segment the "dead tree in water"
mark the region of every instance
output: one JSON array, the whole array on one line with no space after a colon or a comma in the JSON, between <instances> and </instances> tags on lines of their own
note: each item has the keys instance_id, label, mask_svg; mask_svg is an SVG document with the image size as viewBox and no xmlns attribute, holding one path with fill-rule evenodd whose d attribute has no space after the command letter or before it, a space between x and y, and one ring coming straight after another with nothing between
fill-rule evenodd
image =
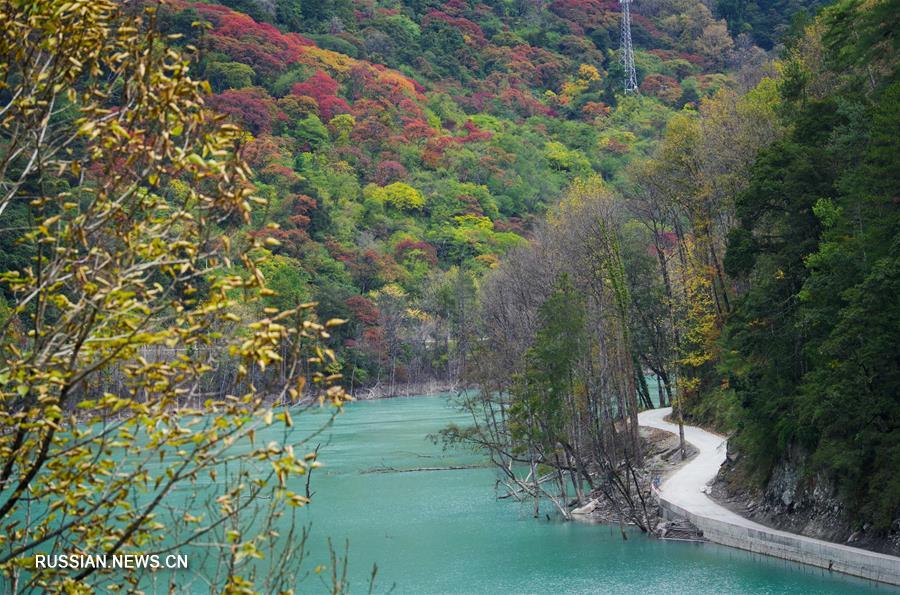
<instances>
[{"instance_id":1,"label":"dead tree in water","mask_svg":"<svg viewBox=\"0 0 900 595\"><path fill-rule=\"evenodd\" d=\"M630 300L620 248L618 211L595 179L576 184L556 217L538 233L530 245L509 256L482 286L479 312L481 341L470 370L470 380L480 388L477 394L464 396L460 404L471 415L471 426L447 428L444 433L445 440L472 445L487 452L501 473L508 497L546 498L568 519L570 506L585 504L586 492L605 498L623 521L647 530L649 517L636 470L643 462L637 425L639 373L629 328ZM535 517L541 511L535 503Z\"/></svg>"}]
</instances>

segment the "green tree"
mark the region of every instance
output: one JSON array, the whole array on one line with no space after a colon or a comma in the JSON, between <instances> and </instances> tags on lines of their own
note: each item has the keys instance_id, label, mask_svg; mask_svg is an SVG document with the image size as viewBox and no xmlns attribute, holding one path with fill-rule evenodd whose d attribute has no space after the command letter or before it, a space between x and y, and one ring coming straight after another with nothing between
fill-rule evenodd
<instances>
[{"instance_id":1,"label":"green tree","mask_svg":"<svg viewBox=\"0 0 900 595\"><path fill-rule=\"evenodd\" d=\"M513 435L526 443L533 441L552 449L563 436L567 413L567 405L576 388L577 376L576 369L587 345L585 330L586 316L583 296L576 289L567 274L562 274L555 284L553 290L538 311L538 328L533 344L525 354L525 371L520 375L513 391L514 395L512 414L514 418Z\"/></svg>"},{"instance_id":2,"label":"green tree","mask_svg":"<svg viewBox=\"0 0 900 595\"><path fill-rule=\"evenodd\" d=\"M321 147L330 141L330 135L327 128L315 114L309 114L308 116L296 122L291 132L292 136L308 144L310 148L316 149Z\"/></svg>"},{"instance_id":3,"label":"green tree","mask_svg":"<svg viewBox=\"0 0 900 595\"><path fill-rule=\"evenodd\" d=\"M240 89L246 87L252 86L256 77L255 71L248 65L236 62L212 62L206 66L205 73L205 77L217 93L231 88Z\"/></svg>"},{"instance_id":4,"label":"green tree","mask_svg":"<svg viewBox=\"0 0 900 595\"><path fill-rule=\"evenodd\" d=\"M745 465L764 482L773 465L783 460L788 447L798 446L806 453L805 470L822 473L836 484L854 522L872 524L878 531L887 529L900 512L900 484L894 471L898 463L900 364L892 355L900 338L900 312L897 305L899 220L895 199L900 188L897 129L899 120L896 43L886 42L886 33L895 23L896 2L863 3L847 0L828 8L789 54L781 90L781 113L793 132L761 155L753 168L750 186L736 203L741 225L730 236L726 265L731 275L750 282L724 332L729 378L742 407L737 441L749 456ZM871 40L880 48L877 56L859 39Z\"/></svg>"},{"instance_id":5,"label":"green tree","mask_svg":"<svg viewBox=\"0 0 900 595\"><path fill-rule=\"evenodd\" d=\"M414 188L402 182L395 182L383 187L372 185L367 186L365 190L367 197L371 197L377 200L383 204L387 203L398 209L406 211L413 210L420 210L426 205L426 200L423 194Z\"/></svg>"}]
</instances>

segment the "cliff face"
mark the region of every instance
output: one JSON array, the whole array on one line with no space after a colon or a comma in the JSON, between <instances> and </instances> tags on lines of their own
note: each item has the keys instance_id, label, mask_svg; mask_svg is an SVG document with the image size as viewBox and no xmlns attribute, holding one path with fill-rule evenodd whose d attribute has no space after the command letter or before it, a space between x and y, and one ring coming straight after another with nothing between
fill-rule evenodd
<instances>
[{"instance_id":1,"label":"cliff face","mask_svg":"<svg viewBox=\"0 0 900 595\"><path fill-rule=\"evenodd\" d=\"M868 524L862 524L853 517L840 497L833 481L824 473L808 474L804 470L809 455L801 449L794 447L788 449L785 456L774 468L763 488L751 482L741 456L729 443L728 457L721 468L711 493L716 500L737 513L767 526L812 537L894 555L900 555L900 519L895 520L887 534L879 534L871 530Z\"/></svg>"}]
</instances>

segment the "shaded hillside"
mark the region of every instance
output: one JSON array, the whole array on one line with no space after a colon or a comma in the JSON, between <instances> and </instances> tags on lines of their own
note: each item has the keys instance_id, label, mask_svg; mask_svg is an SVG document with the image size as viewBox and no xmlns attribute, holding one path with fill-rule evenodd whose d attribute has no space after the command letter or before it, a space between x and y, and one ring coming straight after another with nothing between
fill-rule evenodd
<instances>
[{"instance_id":1,"label":"shaded hillside","mask_svg":"<svg viewBox=\"0 0 900 595\"><path fill-rule=\"evenodd\" d=\"M766 49L771 49L781 41L783 37L791 31L795 32L811 21L818 10L829 2L824 0L718 0L715 5L716 13L727 21L732 35L746 34L757 44Z\"/></svg>"}]
</instances>

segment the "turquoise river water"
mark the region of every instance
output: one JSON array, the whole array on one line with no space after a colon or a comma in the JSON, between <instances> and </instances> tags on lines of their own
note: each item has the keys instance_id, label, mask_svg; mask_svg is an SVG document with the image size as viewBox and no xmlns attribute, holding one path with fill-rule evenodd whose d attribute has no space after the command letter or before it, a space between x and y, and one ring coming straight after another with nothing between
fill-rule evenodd
<instances>
[{"instance_id":1,"label":"turquoise river water","mask_svg":"<svg viewBox=\"0 0 900 595\"><path fill-rule=\"evenodd\" d=\"M450 422L465 423L467 419L453 408L445 396L352 403L322 438L321 459L326 466L313 478L315 498L304 514L312 524L310 545L312 562L328 564L322 547L329 536L338 545L349 539L350 592L366 592L373 562L379 566L375 591L401 593L668 593L834 593L898 593L893 588L716 545L667 542L651 539L635 531L624 542L616 530L607 526L533 519L530 506L494 498L495 472L489 468L440 471L372 472L375 468L405 469L471 465L483 460L478 454L462 451L445 452L427 438ZM308 415L306 423L312 423L317 415Z\"/></svg>"},{"instance_id":2,"label":"turquoise river water","mask_svg":"<svg viewBox=\"0 0 900 595\"><path fill-rule=\"evenodd\" d=\"M531 504L497 499L494 488L497 475L481 454L460 449L445 451L428 438L452 422L463 425L469 422L446 395L352 403L325 430L302 448L305 453L319 443L322 466L312 476L313 501L299 511L300 521L310 527L304 566L308 572L320 564L326 569L322 576L309 575L296 586L297 593L326 592L331 569L327 540L341 553L349 540L349 592L367 593L373 563L379 567L373 592L405 594L607 593L810 594L900 594L899 589L721 546L655 540L633 529L624 542L616 527L559 521L549 505L546 518L533 519ZM208 580L222 564L214 544L203 543L179 549L190 558L188 569L141 574L141 588L145 593L209 594ZM329 416L324 410L296 411L293 443L322 426ZM169 496L177 515L197 487L186 484ZM287 552L297 555L299 543L288 541L288 526L277 526ZM283 438L273 429L258 433L260 444ZM305 479L296 475L288 489L304 493ZM256 565L259 572L268 572L272 556ZM10 585L0 581L0 595L11 592ZM450 470L424 470L420 469L462 467Z\"/></svg>"}]
</instances>

